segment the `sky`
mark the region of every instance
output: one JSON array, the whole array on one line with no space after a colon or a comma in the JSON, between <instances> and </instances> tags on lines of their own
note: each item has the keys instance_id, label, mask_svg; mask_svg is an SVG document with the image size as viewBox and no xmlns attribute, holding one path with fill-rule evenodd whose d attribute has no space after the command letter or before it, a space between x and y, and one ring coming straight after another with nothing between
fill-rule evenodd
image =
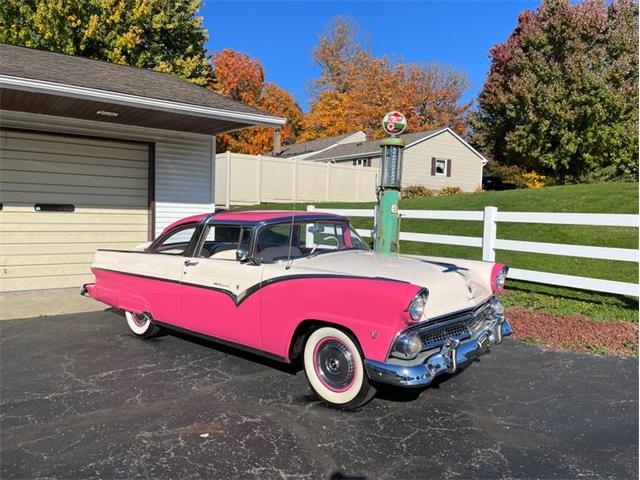
<instances>
[{"instance_id":1,"label":"sky","mask_svg":"<svg viewBox=\"0 0 640 480\"><path fill-rule=\"evenodd\" d=\"M505 40L516 25L518 14L523 10L537 8L541 2L528 0L495 1L461 0L435 1L288 1L245 1L205 0L201 14L209 34L208 48L211 52L228 48L242 52L260 60L264 67L267 81L272 82L292 93L303 109L308 110L311 83L319 74L319 68L313 63L311 52L331 19L338 15L351 16L358 24L375 56L386 55L406 61L434 62L450 66L463 72L469 81L469 88L464 92L462 100L466 102L475 99L483 84L490 64L488 54L490 47Z\"/></svg>"}]
</instances>

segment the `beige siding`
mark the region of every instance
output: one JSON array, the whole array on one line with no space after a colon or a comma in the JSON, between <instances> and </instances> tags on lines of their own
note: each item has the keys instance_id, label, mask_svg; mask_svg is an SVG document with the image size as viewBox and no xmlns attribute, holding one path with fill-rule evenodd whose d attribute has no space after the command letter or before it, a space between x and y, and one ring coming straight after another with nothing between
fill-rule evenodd
<instances>
[{"instance_id":1,"label":"beige siding","mask_svg":"<svg viewBox=\"0 0 640 480\"><path fill-rule=\"evenodd\" d=\"M464 192L472 192L482 183L482 160L462 142L449 132L446 131L405 150L402 180L402 186L423 185L433 190L439 190L448 186L460 187ZM450 159L452 161L451 168L451 177L431 175L431 157Z\"/></svg>"},{"instance_id":2,"label":"beige siding","mask_svg":"<svg viewBox=\"0 0 640 480\"><path fill-rule=\"evenodd\" d=\"M144 144L62 135L4 130L0 134L0 201L4 205L0 215L0 290L5 291L46 288L59 288L77 286L92 280L89 267L95 247L130 248L146 240L148 227L148 170L149 146ZM36 212L33 206L37 203L51 203L74 204L74 213Z\"/></svg>"}]
</instances>

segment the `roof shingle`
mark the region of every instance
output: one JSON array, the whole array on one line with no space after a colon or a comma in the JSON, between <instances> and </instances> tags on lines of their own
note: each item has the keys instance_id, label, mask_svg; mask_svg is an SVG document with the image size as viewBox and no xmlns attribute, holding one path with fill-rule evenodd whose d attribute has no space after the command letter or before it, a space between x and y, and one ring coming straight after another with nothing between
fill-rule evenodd
<instances>
[{"instance_id":1,"label":"roof shingle","mask_svg":"<svg viewBox=\"0 0 640 480\"><path fill-rule=\"evenodd\" d=\"M326 151L305 158L305 160L314 161L328 160L348 157L367 156L376 155L380 153L380 145L381 139L367 141L343 144L334 147ZM416 141L447 129L447 127L440 128L413 133L405 134L400 136L404 141L406 146Z\"/></svg>"},{"instance_id":2,"label":"roof shingle","mask_svg":"<svg viewBox=\"0 0 640 480\"><path fill-rule=\"evenodd\" d=\"M4 75L120 93L155 99L207 107L229 111L271 116L259 110L170 74L75 56L5 44L0 44L0 74Z\"/></svg>"},{"instance_id":3,"label":"roof shingle","mask_svg":"<svg viewBox=\"0 0 640 480\"><path fill-rule=\"evenodd\" d=\"M312 152L318 152L335 144L341 140L354 134L356 132L322 138L302 143L287 145L283 145L281 152L276 156L281 157L290 157Z\"/></svg>"}]
</instances>

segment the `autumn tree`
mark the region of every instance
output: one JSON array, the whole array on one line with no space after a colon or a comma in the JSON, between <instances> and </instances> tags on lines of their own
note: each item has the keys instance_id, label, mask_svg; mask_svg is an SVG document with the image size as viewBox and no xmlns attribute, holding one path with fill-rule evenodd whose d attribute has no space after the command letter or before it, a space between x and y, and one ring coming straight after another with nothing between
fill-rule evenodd
<instances>
[{"instance_id":1,"label":"autumn tree","mask_svg":"<svg viewBox=\"0 0 640 480\"><path fill-rule=\"evenodd\" d=\"M393 62L387 57L375 58L364 45L358 27L351 18L337 17L321 37L313 53L313 59L321 68L320 76L314 83L314 95L310 110L304 120L304 129L300 140L306 140L362 130L373 137L381 135L380 120L385 113L392 109L400 110L407 116L410 131L421 131L447 125L462 133L466 128L466 114L471 104L461 104L461 96L468 83L460 72L434 64Z\"/></svg>"},{"instance_id":2,"label":"autumn tree","mask_svg":"<svg viewBox=\"0 0 640 480\"><path fill-rule=\"evenodd\" d=\"M0 42L48 50L155 70L178 75L202 85L208 82L210 69L204 46L207 36L200 17L195 16L201 5L200 0L187 0L172 2L160 0L4 0L0 4Z\"/></svg>"},{"instance_id":3,"label":"autumn tree","mask_svg":"<svg viewBox=\"0 0 640 480\"><path fill-rule=\"evenodd\" d=\"M525 11L519 16L518 25L506 41L490 49L491 68L478 100L478 113L473 117L474 143L498 162L509 165L516 165L554 177L560 182L582 181L588 177L604 180L619 177L638 178L638 6L631 0L590 0L574 5L567 0L545 0L537 11Z\"/></svg>"},{"instance_id":4,"label":"autumn tree","mask_svg":"<svg viewBox=\"0 0 640 480\"><path fill-rule=\"evenodd\" d=\"M293 143L302 128L302 110L289 93L272 83L265 83L264 69L259 61L241 53L228 49L213 54L213 68L215 79L214 88L217 92L229 96L246 104L257 108L266 113L285 118L287 122L281 129L281 137L284 142ZM273 143L274 129L267 127L252 127L235 132L221 135L217 137L217 148L218 152L230 151L251 154L260 154L272 151Z\"/></svg>"}]
</instances>

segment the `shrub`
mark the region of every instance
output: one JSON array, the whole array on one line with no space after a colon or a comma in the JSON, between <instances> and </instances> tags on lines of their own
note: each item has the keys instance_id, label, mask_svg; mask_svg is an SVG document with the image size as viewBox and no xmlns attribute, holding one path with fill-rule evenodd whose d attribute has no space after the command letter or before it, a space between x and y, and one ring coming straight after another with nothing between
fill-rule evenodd
<instances>
[{"instance_id":1,"label":"shrub","mask_svg":"<svg viewBox=\"0 0 640 480\"><path fill-rule=\"evenodd\" d=\"M516 165L504 165L496 163L489 163L486 168L486 173L500 177L503 183L514 184L518 188L527 188L527 183L524 177L525 171Z\"/></svg>"},{"instance_id":2,"label":"shrub","mask_svg":"<svg viewBox=\"0 0 640 480\"><path fill-rule=\"evenodd\" d=\"M464 193L463 192L461 188L456 186L448 186L439 191L439 196L449 196L456 195Z\"/></svg>"},{"instance_id":3,"label":"shrub","mask_svg":"<svg viewBox=\"0 0 640 480\"><path fill-rule=\"evenodd\" d=\"M483 185L479 185L474 189L474 193L481 193L485 191L482 186Z\"/></svg>"},{"instance_id":4,"label":"shrub","mask_svg":"<svg viewBox=\"0 0 640 480\"><path fill-rule=\"evenodd\" d=\"M486 168L486 173L500 177L503 183L514 184L518 188L541 188L551 183L549 179L535 171L527 172L522 168L516 165L503 165L496 163L490 163Z\"/></svg>"},{"instance_id":5,"label":"shrub","mask_svg":"<svg viewBox=\"0 0 640 480\"><path fill-rule=\"evenodd\" d=\"M526 187L535 189L545 187L545 181L546 177L537 173L534 171L528 173L524 173L522 176L526 183Z\"/></svg>"},{"instance_id":6,"label":"shrub","mask_svg":"<svg viewBox=\"0 0 640 480\"><path fill-rule=\"evenodd\" d=\"M418 198L423 197L433 197L433 192L426 187L422 185L412 185L402 189L401 194L402 199Z\"/></svg>"}]
</instances>

